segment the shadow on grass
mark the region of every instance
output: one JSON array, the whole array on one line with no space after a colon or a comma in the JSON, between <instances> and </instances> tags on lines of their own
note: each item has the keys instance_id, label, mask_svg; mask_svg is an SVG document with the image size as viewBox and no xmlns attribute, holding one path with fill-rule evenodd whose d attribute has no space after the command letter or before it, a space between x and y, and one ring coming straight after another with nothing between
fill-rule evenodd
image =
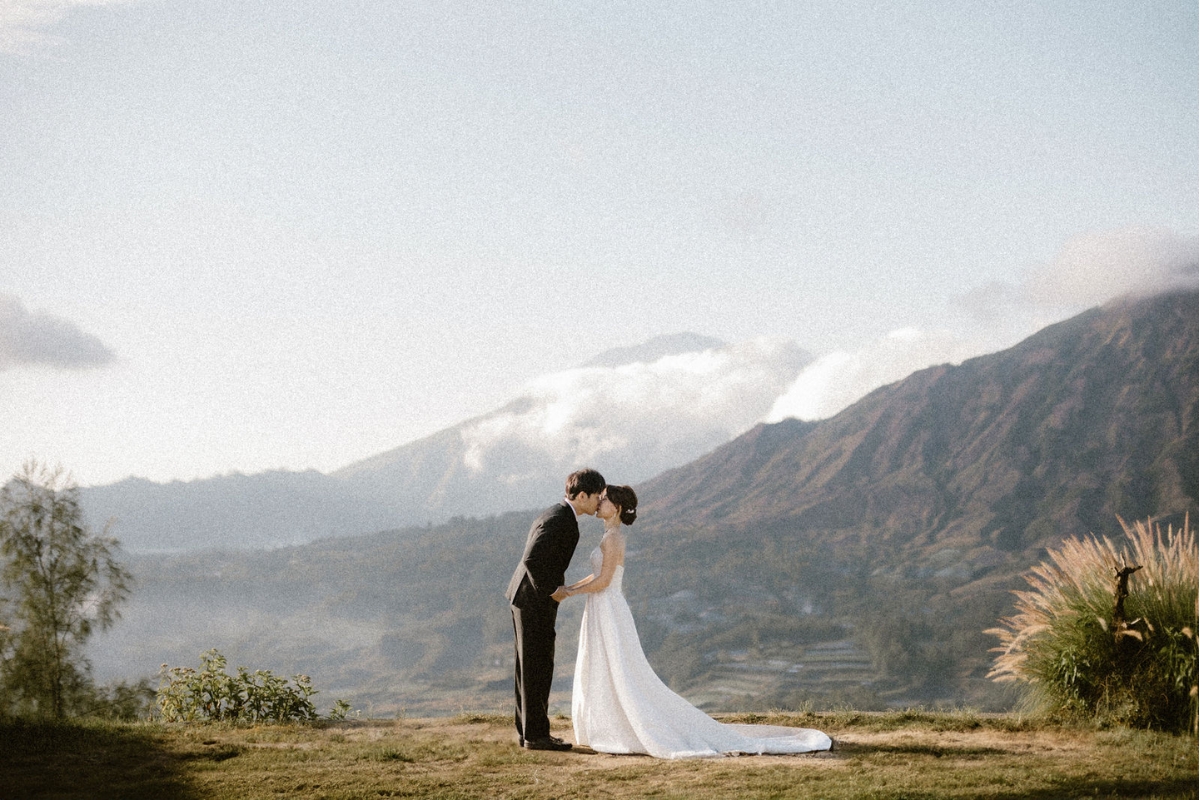
<instances>
[{"instance_id":1,"label":"shadow on grass","mask_svg":"<svg viewBox=\"0 0 1200 800\"><path fill-rule=\"evenodd\" d=\"M189 800L200 797L188 784L183 774L186 761L201 757L221 760L232 755L217 748L212 752L180 753L170 750L162 737L152 729L130 724L95 722L40 723L36 722L0 721L0 740L3 744L0 758L0 793L7 797L34 798L174 798Z\"/></svg>"},{"instance_id":2,"label":"shadow on grass","mask_svg":"<svg viewBox=\"0 0 1200 800\"><path fill-rule=\"evenodd\" d=\"M990 800L1060 800L1066 798L1154 798L1158 800L1170 800L1174 798L1197 798L1197 785L1195 779L1171 779L1140 781L1122 779L1114 780L1102 780L1079 778L1058 781L1055 786L1042 789L1034 789L1008 793L999 792L982 795Z\"/></svg>"},{"instance_id":3,"label":"shadow on grass","mask_svg":"<svg viewBox=\"0 0 1200 800\"><path fill-rule=\"evenodd\" d=\"M1000 755L1011 755L1007 750L987 747L953 746L935 745L915 743L911 744L878 744L852 743L837 741L834 747L834 751L843 755L862 755L878 753L904 755L924 755L939 758L945 757L964 758L981 758Z\"/></svg>"}]
</instances>

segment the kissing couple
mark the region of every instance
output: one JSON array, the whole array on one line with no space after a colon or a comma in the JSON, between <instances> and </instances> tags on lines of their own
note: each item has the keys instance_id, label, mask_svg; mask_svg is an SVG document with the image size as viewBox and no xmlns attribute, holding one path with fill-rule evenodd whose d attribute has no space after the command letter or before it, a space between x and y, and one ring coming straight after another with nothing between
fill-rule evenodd
<instances>
[{"instance_id":1,"label":"kissing couple","mask_svg":"<svg viewBox=\"0 0 1200 800\"><path fill-rule=\"evenodd\" d=\"M541 514L530 528L523 555L507 588L515 634L515 722L521 747L532 750L571 751L572 744L550 735L548 707L554 667L555 625L559 604L568 597L586 595L572 690L572 719L575 743L601 753L642 754L671 759L720 756L728 754L802 753L831 749L831 738L817 730L779 726L725 724L714 720L668 688L656 675L646 659L622 587L626 548L626 529L637 519L637 496L629 486L611 485L594 469L582 469L567 477L564 499ZM592 574L566 587L565 574L579 540L579 516L598 516L604 523L604 534L590 556Z\"/></svg>"}]
</instances>

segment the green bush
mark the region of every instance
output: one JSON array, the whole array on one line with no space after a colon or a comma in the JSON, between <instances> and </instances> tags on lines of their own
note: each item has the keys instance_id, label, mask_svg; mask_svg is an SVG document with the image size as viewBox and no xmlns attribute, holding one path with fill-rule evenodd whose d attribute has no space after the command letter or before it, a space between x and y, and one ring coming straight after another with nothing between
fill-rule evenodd
<instances>
[{"instance_id":1,"label":"green bush","mask_svg":"<svg viewBox=\"0 0 1200 800\"><path fill-rule=\"evenodd\" d=\"M989 676L997 681L1020 681L1027 689L1027 698L1053 714L1115 724L1180 732L1197 729L1198 595L1197 539L1195 530L1165 531L1149 522L1131 527L1122 522L1127 537L1122 548L1107 539L1068 539L1030 574L1030 591L1017 592L1017 614L1001 620L1001 627L986 631L1000 637L999 655ZM1129 576L1123 627L1115 623L1116 571L1125 565L1141 567Z\"/></svg>"},{"instance_id":2,"label":"green bush","mask_svg":"<svg viewBox=\"0 0 1200 800\"><path fill-rule=\"evenodd\" d=\"M236 677L226 674L227 660L214 648L201 656L201 668L197 670L187 667L170 668L164 663L160 674L162 681L157 693L158 707L164 721L202 721L277 722L317 720L319 716L311 698L317 693L307 675L295 675L291 682L266 670L249 671L246 667L239 667ZM339 700L330 715L331 719L343 719L350 706Z\"/></svg>"}]
</instances>

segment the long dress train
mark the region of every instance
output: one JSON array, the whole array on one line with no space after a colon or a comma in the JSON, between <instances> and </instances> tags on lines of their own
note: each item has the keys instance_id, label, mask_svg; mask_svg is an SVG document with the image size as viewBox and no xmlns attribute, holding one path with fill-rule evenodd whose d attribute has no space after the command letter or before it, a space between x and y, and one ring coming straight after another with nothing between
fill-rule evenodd
<instances>
[{"instance_id":1,"label":"long dress train","mask_svg":"<svg viewBox=\"0 0 1200 800\"><path fill-rule=\"evenodd\" d=\"M639 753L669 759L721 756L725 754L801 753L831 749L831 738L818 730L780 726L722 724L715 720L669 689L656 675L644 655L629 606L622 592L623 565L618 567L610 585L600 592L588 594L582 622L573 684L572 715L576 743L604 753L623 754ZM590 556L594 574L601 574L602 554L598 547Z\"/></svg>"}]
</instances>

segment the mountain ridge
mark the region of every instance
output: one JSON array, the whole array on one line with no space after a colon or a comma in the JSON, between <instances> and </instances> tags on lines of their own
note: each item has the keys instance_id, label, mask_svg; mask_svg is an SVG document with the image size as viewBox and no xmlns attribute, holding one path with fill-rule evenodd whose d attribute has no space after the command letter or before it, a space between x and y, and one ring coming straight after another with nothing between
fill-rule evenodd
<instances>
[{"instance_id":1,"label":"mountain ridge","mask_svg":"<svg viewBox=\"0 0 1200 800\"><path fill-rule=\"evenodd\" d=\"M1151 501L1176 509L1195 500L1195 452L1182 470L1160 452L1148 461L1137 453L1148 447L1179 456L1195 441L1197 400L1195 379L1197 294L1186 292L1091 311L1047 328L1006 351L970 359L957 366L934 366L877 390L829 420L774 431L763 425L688 465L668 471L643 485L650 499L644 511L667 509L673 522L700 527L788 521L802 528L879 526L947 533L952 537L983 537L1003 549L1022 549L1015 529L1066 521L1071 514L1041 515L1036 505L1051 501L1035 486L1051 469L1062 479L1071 467L1081 473L1065 503L1081 509L1096 502L1103 511L1085 513L1074 533L1087 533L1089 526L1112 531L1117 513L1130 520L1157 512ZM738 482L723 476L724 463L745 459L742 448L758 449L754 469ZM977 518L968 524L953 512L960 498L975 491L987 496L986 508L974 508ZM1131 478L1109 482L1109 502L1095 494L1107 477L1148 470L1147 487L1125 486ZM1011 436L1033 433L1044 440L1037 452L1022 452ZM909 508L892 497L877 501L879 491L920 495L919 508ZM1144 350L1175 348L1143 359L1121 347L1135 345ZM1033 381L1054 375L1055 385L1037 388ZM1035 530L1026 544L1037 546L1046 537ZM862 510L877 506L889 510L864 516ZM874 481L872 497L863 492L864 481ZM1181 326L1184 335L1171 339L1171 326ZM778 477L756 483L752 479L772 472ZM1074 458L1070 450L1076 441L1085 445ZM719 492L703 492L704 485L720 486ZM1179 387L1174 396L1157 387Z\"/></svg>"}]
</instances>

